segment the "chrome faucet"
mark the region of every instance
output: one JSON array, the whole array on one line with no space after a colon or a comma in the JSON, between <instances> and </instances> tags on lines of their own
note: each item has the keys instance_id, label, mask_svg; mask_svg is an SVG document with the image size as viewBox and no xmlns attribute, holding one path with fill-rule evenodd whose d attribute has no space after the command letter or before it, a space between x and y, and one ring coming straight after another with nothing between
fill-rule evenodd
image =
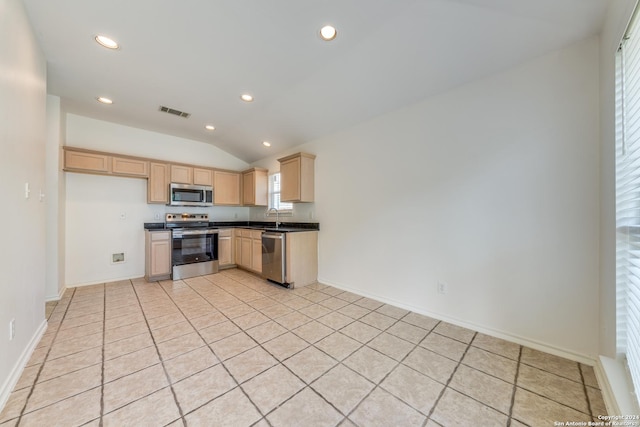
<instances>
[{"instance_id":1,"label":"chrome faucet","mask_svg":"<svg viewBox=\"0 0 640 427\"><path fill-rule=\"evenodd\" d=\"M279 221L279 211L275 208L271 208L267 210L266 214L268 215L270 211L275 211L276 215L276 217L275 228L278 229Z\"/></svg>"}]
</instances>

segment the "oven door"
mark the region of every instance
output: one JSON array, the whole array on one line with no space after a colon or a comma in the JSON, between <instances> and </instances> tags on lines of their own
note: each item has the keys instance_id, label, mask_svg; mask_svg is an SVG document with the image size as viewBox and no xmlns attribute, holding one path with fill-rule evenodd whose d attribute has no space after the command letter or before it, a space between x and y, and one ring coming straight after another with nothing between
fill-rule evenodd
<instances>
[{"instance_id":1,"label":"oven door","mask_svg":"<svg viewBox=\"0 0 640 427\"><path fill-rule=\"evenodd\" d=\"M212 261L218 261L218 230L206 229L181 229L172 231L172 266Z\"/></svg>"}]
</instances>

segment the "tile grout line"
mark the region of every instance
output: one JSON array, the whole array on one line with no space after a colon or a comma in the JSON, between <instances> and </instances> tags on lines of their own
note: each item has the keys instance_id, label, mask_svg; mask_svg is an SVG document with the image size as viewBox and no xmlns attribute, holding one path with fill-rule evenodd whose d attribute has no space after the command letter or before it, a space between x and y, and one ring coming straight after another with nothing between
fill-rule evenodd
<instances>
[{"instance_id":1,"label":"tile grout line","mask_svg":"<svg viewBox=\"0 0 640 427\"><path fill-rule=\"evenodd\" d=\"M518 378L519 376L520 368L522 361L523 346L520 345L519 348L518 361L517 359L516 371L514 379L514 382L512 390L511 401L509 410L508 415L508 420L507 427L510 427L512 423L513 410L515 403L515 397L517 389Z\"/></svg>"},{"instance_id":2,"label":"tile grout line","mask_svg":"<svg viewBox=\"0 0 640 427\"><path fill-rule=\"evenodd\" d=\"M227 394L236 388L239 388L240 390L247 398L256 409L261 416L261 419L265 419L269 425L271 425L257 406L246 393L237 380L223 363L223 361L209 345L200 332L192 323L190 319L185 315L183 310L179 305L166 290L160 282L156 282L157 284L167 296L172 303L174 304L181 314L202 340L205 344L205 345L219 361L219 363L232 380L236 383L236 387L204 403L198 407L188 412L192 413L216 399ZM214 309L221 313L230 322L237 326L229 317L222 312L218 310L197 290L192 287L189 283L184 280L179 280L182 282ZM168 378L171 387L174 394L174 398L180 410L181 418L186 427L185 413L184 415L176 397L170 378ZM160 355L162 364L164 370L164 363L162 358ZM213 282L209 282L213 285L216 286ZM149 330L152 336L151 329ZM165 368L165 373L168 375ZM253 338L248 335L246 335L253 339ZM241 327L240 329L244 331Z\"/></svg>"},{"instance_id":3,"label":"tile grout line","mask_svg":"<svg viewBox=\"0 0 640 427\"><path fill-rule=\"evenodd\" d=\"M471 344L475 338L479 334L475 331L459 361L449 377L445 385L439 394L430 411L428 415L424 425L430 420L443 395L448 388L454 376L462 363L462 361L471 347Z\"/></svg>"},{"instance_id":4,"label":"tile grout line","mask_svg":"<svg viewBox=\"0 0 640 427\"><path fill-rule=\"evenodd\" d=\"M143 307L137 290L135 286L131 280L129 280L132 288L137 300L150 336L151 338L164 373L178 410L180 417L180 419L185 427L186 427L186 422L184 418L184 414L181 406L178 401L174 388L165 366L163 358L159 351L158 345L153 334ZM162 389L153 392L152 394L162 390ZM159 287L164 290L157 281ZM127 405L131 403L130 401ZM175 420L171 422L175 422Z\"/></svg>"},{"instance_id":5,"label":"tile grout line","mask_svg":"<svg viewBox=\"0 0 640 427\"><path fill-rule=\"evenodd\" d=\"M103 317L102 340L102 349L101 353L102 359L101 369L100 400L100 410L99 427L103 427L104 411L104 396L105 374L105 352L106 330L106 308L107 290L107 286L105 283L103 291Z\"/></svg>"},{"instance_id":6,"label":"tile grout line","mask_svg":"<svg viewBox=\"0 0 640 427\"><path fill-rule=\"evenodd\" d=\"M591 406L590 400L587 388L584 377L584 375L582 367L580 363L576 362L579 370L586 401L587 403L587 407L590 415L592 419L594 418L593 409Z\"/></svg>"},{"instance_id":7,"label":"tile grout line","mask_svg":"<svg viewBox=\"0 0 640 427\"><path fill-rule=\"evenodd\" d=\"M369 347L368 348L394 360L396 364L378 383L374 383L374 388L357 403L347 415L347 420L348 418L351 422L350 417L357 409L376 389L380 388L380 384L393 372L399 367L402 363L419 345L422 342L426 339L441 322L439 320L418 343L413 343L409 341L403 340L413 344L412 350L407 353L400 361L396 360L382 353L376 349ZM397 320L385 330L368 341L363 344L361 348L365 346L394 325L398 323L410 313L408 313L398 319L394 319ZM418 413L423 414L423 413L395 395L391 393L390 394L394 397L407 405ZM344 366L359 375L362 375L348 366L344 365ZM426 416L424 423L428 422L428 416ZM373 383L374 382L365 377L364 378ZM397 338L401 339L403 338L397 337ZM391 335L395 337L392 333ZM414 368L408 367L410 369ZM415 325L411 325L416 327Z\"/></svg>"},{"instance_id":8,"label":"tile grout line","mask_svg":"<svg viewBox=\"0 0 640 427\"><path fill-rule=\"evenodd\" d=\"M246 333L245 329L240 326L231 318L223 312L219 310L197 289L193 287L190 283L183 279L183 283L204 300L208 304L214 309L221 313L226 319L237 327L251 339L264 351L276 360L278 363L253 376L252 378L246 380L241 383L233 376L224 363L224 361L217 356L215 352L201 335L197 328L194 328L198 334L203 340L209 348L212 353L217 357L220 363L227 373L233 380L238 385L236 385L247 398L256 409L261 416L260 420L256 421L256 423L263 420L270 426L273 424L267 419L267 415L274 411L284 403L292 398L306 388L307 388L306 383L287 367L282 362L266 349L254 338L250 335ZM252 379L278 365L281 365L304 383L306 384L302 389L295 393L275 408L264 414L262 412L253 401L241 385L246 383ZM211 285L218 287L225 292L235 297L234 295L224 289L221 288L215 283L206 278L206 275L205 278ZM205 403L198 408L194 409L193 412L205 405L218 398L219 396ZM243 286L249 288L241 282L233 278L230 279L237 283ZM234 356L226 360L228 360L241 354L245 353L251 349L242 352ZM241 303L249 305L245 301L238 299ZM261 310L256 309L251 306L253 310L255 310L261 313ZM253 290L259 293L264 296L261 292ZM304 350L301 350L295 354L297 354ZM223 394L227 394L230 390ZM183 311L178 306L181 312ZM268 318L272 321L274 319ZM170 294L168 298L171 298ZM188 318L187 320L191 324Z\"/></svg>"},{"instance_id":9,"label":"tile grout line","mask_svg":"<svg viewBox=\"0 0 640 427\"><path fill-rule=\"evenodd\" d=\"M32 395L34 391L38 380L48 358L56 338L60 330L60 327L66 316L76 291L74 287L73 292L65 309L64 313L60 322L56 329L53 340L52 340L50 345L33 382L26 399L23 407L18 417L17 421L16 426L19 426L21 422L27 406Z\"/></svg>"},{"instance_id":10,"label":"tile grout line","mask_svg":"<svg viewBox=\"0 0 640 427\"><path fill-rule=\"evenodd\" d=\"M276 360L278 363L261 372L257 374L253 377L242 382L244 384L252 379L274 367L280 365L301 381L305 386L279 404L279 405L269 411L263 415L262 419L263 419L271 426L270 422L267 418L267 416L277 410L281 406L285 403L292 399L303 391L308 388L311 390L332 407L340 414L342 415L342 412L337 408L330 402L326 400L323 396L312 388L310 384L308 384L287 366L283 362L311 347L318 348L313 344L307 342L309 345L303 349L286 358L281 361L270 352L260 343L254 338L247 334L244 328L240 327L241 331L251 338L257 345L259 347ZM215 306L208 301L198 290L193 288L188 282L184 281L191 289L204 299L215 309ZM251 402L258 410L258 412L262 414L260 410L246 393L242 387L240 382L238 386L243 392ZM234 321L222 312L221 312L227 319L235 325L238 326ZM309 322L306 322L303 326L317 320L312 318ZM246 287L249 287L234 279L233 280ZM290 307L294 312L299 312L298 310ZM239 300L243 303L249 305L244 300ZM215 283L210 281L211 285L217 286ZM293 333L296 337L297 335L290 330L286 331ZM337 361L337 365L341 364L341 361ZM238 381L232 376L230 372L229 373L236 382ZM263 295L265 295L261 292L257 291L253 290ZM259 309L253 309L261 313ZM219 362L224 366L223 361ZM343 415L344 419L347 419L347 417ZM299 338L306 342L307 341L301 338L297 337ZM360 348L365 345L363 343ZM329 354L328 356L334 359ZM317 349L321 352L323 350ZM279 336L284 335L283 333ZM249 351L248 349L244 352ZM269 318L271 320L275 320L270 318ZM336 331L334 329L334 334ZM238 354L245 353L243 352ZM303 314L305 313L300 313ZM225 368L226 370L226 365Z\"/></svg>"}]
</instances>

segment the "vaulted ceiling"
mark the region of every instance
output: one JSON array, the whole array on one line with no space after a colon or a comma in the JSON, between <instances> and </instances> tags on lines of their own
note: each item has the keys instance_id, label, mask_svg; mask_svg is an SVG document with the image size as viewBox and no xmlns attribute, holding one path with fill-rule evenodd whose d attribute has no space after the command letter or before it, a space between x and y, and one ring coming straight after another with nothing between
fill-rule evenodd
<instances>
[{"instance_id":1,"label":"vaulted ceiling","mask_svg":"<svg viewBox=\"0 0 640 427\"><path fill-rule=\"evenodd\" d=\"M61 97L64 111L209 143L250 162L404 106L567 45L599 32L608 0L322 0L114 0L108 1L66 0L23 0L48 62L48 93ZM100 33L119 41L120 49L109 50L97 44L93 38ZM334 41L323 41L317 33L324 24L336 26L338 34ZM159 112L160 105L190 113L189 119ZM96 102L98 95L114 100L111 106ZM242 93L251 93L255 101L248 103L239 98ZM205 130L205 124L215 125L215 131ZM261 145L269 140L271 148Z\"/></svg>"}]
</instances>

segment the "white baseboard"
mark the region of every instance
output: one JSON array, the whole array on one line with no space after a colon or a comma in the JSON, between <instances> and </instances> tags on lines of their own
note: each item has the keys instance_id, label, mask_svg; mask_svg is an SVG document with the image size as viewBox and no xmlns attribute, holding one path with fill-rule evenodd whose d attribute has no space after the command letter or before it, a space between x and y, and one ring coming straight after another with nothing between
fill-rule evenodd
<instances>
[{"instance_id":1,"label":"white baseboard","mask_svg":"<svg viewBox=\"0 0 640 427\"><path fill-rule=\"evenodd\" d=\"M58 295L46 296L45 298L45 302L58 301L60 301L66 291L67 287L62 287L64 288L60 289Z\"/></svg>"},{"instance_id":2,"label":"white baseboard","mask_svg":"<svg viewBox=\"0 0 640 427\"><path fill-rule=\"evenodd\" d=\"M427 316L491 336L502 339L547 353L552 354L591 366L595 366L596 362L596 357L577 353L570 350L553 346L546 343L534 340L503 331L498 330L476 324L435 312L430 311L388 298L354 289L338 283L332 283L329 281L318 278L319 283L325 284L366 297Z\"/></svg>"},{"instance_id":3,"label":"white baseboard","mask_svg":"<svg viewBox=\"0 0 640 427\"><path fill-rule=\"evenodd\" d=\"M0 388L0 411L1 413L8 400L11 392L17 383L25 367L43 335L46 330L48 325L46 320L44 320L32 337L30 341L15 364L7 379Z\"/></svg>"},{"instance_id":4,"label":"white baseboard","mask_svg":"<svg viewBox=\"0 0 640 427\"><path fill-rule=\"evenodd\" d=\"M599 356L595 369L596 377L600 386L604 401L609 415L640 415L640 410L637 397L633 391L633 385L622 361L603 356Z\"/></svg>"},{"instance_id":5,"label":"white baseboard","mask_svg":"<svg viewBox=\"0 0 640 427\"><path fill-rule=\"evenodd\" d=\"M115 278L104 280L95 281L78 283L74 284L67 284L65 289L70 288L89 286L114 282L117 282L127 280L132 280L137 279L144 276L144 275L137 275L129 277Z\"/></svg>"}]
</instances>

